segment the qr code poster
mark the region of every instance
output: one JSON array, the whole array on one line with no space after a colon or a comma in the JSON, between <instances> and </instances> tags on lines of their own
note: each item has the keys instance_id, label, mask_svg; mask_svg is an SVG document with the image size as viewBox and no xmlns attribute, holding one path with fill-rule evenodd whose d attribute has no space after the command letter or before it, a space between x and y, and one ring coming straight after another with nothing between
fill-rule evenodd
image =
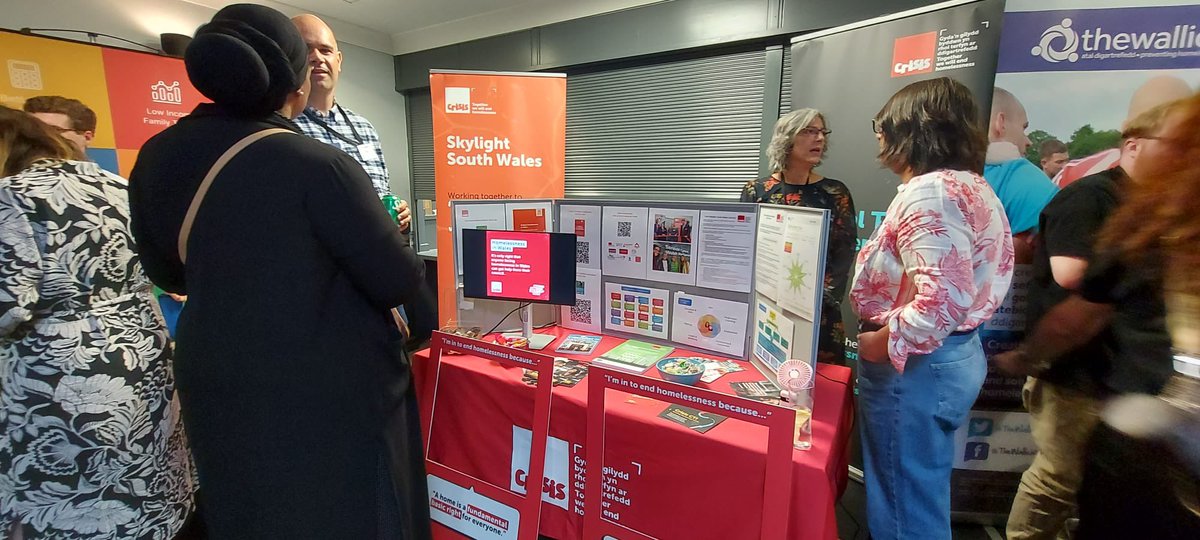
<instances>
[{"instance_id":1,"label":"qr code poster","mask_svg":"<svg viewBox=\"0 0 1200 540\"><path fill-rule=\"evenodd\" d=\"M560 322L562 327L595 333L600 333L602 312L595 311L600 308L602 289L600 272L579 267L576 271L575 289L576 301L574 305L561 307Z\"/></svg>"},{"instance_id":2,"label":"qr code poster","mask_svg":"<svg viewBox=\"0 0 1200 540\"><path fill-rule=\"evenodd\" d=\"M601 209L597 206L575 205L562 205L559 210L558 225L558 232L576 235L576 262L578 268L601 270L601 253L600 249L601 237Z\"/></svg>"},{"instance_id":3,"label":"qr code poster","mask_svg":"<svg viewBox=\"0 0 1200 540\"><path fill-rule=\"evenodd\" d=\"M602 267L605 275L642 279L646 278L651 246L648 224L649 209L643 207L603 207L602 247Z\"/></svg>"}]
</instances>

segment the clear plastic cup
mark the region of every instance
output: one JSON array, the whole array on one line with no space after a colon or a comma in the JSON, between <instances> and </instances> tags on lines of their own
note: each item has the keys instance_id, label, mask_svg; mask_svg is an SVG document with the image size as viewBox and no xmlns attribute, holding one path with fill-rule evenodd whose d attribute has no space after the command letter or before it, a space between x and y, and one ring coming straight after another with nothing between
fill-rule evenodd
<instances>
[{"instance_id":1,"label":"clear plastic cup","mask_svg":"<svg viewBox=\"0 0 1200 540\"><path fill-rule=\"evenodd\" d=\"M810 378L808 381L797 380L789 381L781 394L781 398L795 410L795 419L793 437L794 447L801 450L809 450L812 445L812 435L811 422L813 402L812 398L813 382Z\"/></svg>"}]
</instances>

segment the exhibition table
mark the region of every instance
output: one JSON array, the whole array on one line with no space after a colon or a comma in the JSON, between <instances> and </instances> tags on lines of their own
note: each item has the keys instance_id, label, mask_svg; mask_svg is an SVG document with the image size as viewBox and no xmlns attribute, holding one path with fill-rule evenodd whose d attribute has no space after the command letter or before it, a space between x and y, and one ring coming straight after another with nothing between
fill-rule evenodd
<instances>
[{"instance_id":1,"label":"exhibition table","mask_svg":"<svg viewBox=\"0 0 1200 540\"><path fill-rule=\"evenodd\" d=\"M614 390L607 396L604 488L614 492L605 504L606 518L658 538L721 539L752 539L758 537L766 458L766 428L730 419L703 434L658 416L668 405L662 401ZM436 461L501 487L512 489L525 484L534 388L522 382L522 370L469 355L443 355L429 456ZM834 505L845 486L847 475L847 446L853 423L850 370L841 366L818 365L812 422L814 448L793 451L792 490L788 539L836 539L837 533ZM573 387L555 386L553 392L540 529L542 534L560 540L582 538L587 396L587 377ZM422 416L428 415L433 397L435 371L427 349L414 357L414 376L421 399ZM764 379L749 363L742 363L745 371L729 373L702 388L733 394L729 383ZM626 340L606 336L589 355L558 355L586 362ZM554 328L540 331L560 337L581 332ZM450 538L459 535L435 523L436 536ZM679 348L670 356L712 356ZM561 338L541 352L552 355ZM653 367L643 375L659 377Z\"/></svg>"}]
</instances>

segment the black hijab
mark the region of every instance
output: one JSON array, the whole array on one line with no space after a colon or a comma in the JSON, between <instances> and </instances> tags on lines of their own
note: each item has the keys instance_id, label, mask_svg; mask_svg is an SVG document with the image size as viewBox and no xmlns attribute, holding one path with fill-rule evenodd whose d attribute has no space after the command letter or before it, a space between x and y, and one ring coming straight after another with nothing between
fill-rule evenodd
<instances>
[{"instance_id":1,"label":"black hijab","mask_svg":"<svg viewBox=\"0 0 1200 540\"><path fill-rule=\"evenodd\" d=\"M183 56L190 81L202 94L233 113L251 116L265 116L281 108L289 94L301 86L307 74L308 49L296 27L285 15L268 7L252 4L233 4L218 11L210 22L200 27Z\"/></svg>"}]
</instances>

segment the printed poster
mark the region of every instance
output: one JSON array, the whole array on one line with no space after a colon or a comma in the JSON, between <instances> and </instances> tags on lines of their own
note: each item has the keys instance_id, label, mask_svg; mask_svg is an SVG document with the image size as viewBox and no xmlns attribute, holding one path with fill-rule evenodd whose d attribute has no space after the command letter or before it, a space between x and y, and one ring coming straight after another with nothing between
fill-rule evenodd
<instances>
[{"instance_id":1,"label":"printed poster","mask_svg":"<svg viewBox=\"0 0 1200 540\"><path fill-rule=\"evenodd\" d=\"M792 353L794 346L793 342L795 331L795 326L792 320L782 314L779 309L764 299L760 297L755 310L755 323L754 356L762 362L773 371L777 370L782 363L793 357Z\"/></svg>"},{"instance_id":2,"label":"printed poster","mask_svg":"<svg viewBox=\"0 0 1200 540\"><path fill-rule=\"evenodd\" d=\"M698 243L698 266L697 285L707 288L740 292L750 292L752 276L753 248L755 244L756 212L730 212L705 210L701 212Z\"/></svg>"},{"instance_id":3,"label":"printed poster","mask_svg":"<svg viewBox=\"0 0 1200 540\"><path fill-rule=\"evenodd\" d=\"M506 203L505 205L508 216L507 226L508 230L523 232L546 232L552 230L550 226L552 203L548 202L534 202L530 203Z\"/></svg>"},{"instance_id":4,"label":"printed poster","mask_svg":"<svg viewBox=\"0 0 1200 540\"><path fill-rule=\"evenodd\" d=\"M640 279L646 279L648 260L650 253L647 227L648 209L644 207L603 207L602 238L605 251L603 261L603 273L607 276L626 277Z\"/></svg>"},{"instance_id":5,"label":"printed poster","mask_svg":"<svg viewBox=\"0 0 1200 540\"><path fill-rule=\"evenodd\" d=\"M741 358L745 353L748 304L676 292L673 307L672 339L676 343Z\"/></svg>"},{"instance_id":6,"label":"printed poster","mask_svg":"<svg viewBox=\"0 0 1200 540\"><path fill-rule=\"evenodd\" d=\"M577 268L600 270L601 266L601 212L599 206L571 205L560 205L559 210L559 223L558 230L562 233L572 233L576 235L576 260Z\"/></svg>"},{"instance_id":7,"label":"printed poster","mask_svg":"<svg viewBox=\"0 0 1200 540\"><path fill-rule=\"evenodd\" d=\"M653 244L648 275L648 279L663 282L690 285L696 285L695 266L697 241L692 237L699 232L698 224L700 211L696 210L672 209L650 209Z\"/></svg>"},{"instance_id":8,"label":"printed poster","mask_svg":"<svg viewBox=\"0 0 1200 540\"><path fill-rule=\"evenodd\" d=\"M670 314L669 298L670 292L666 290L610 282L605 284L605 307L608 313L605 319L604 329L637 334L667 340Z\"/></svg>"},{"instance_id":9,"label":"printed poster","mask_svg":"<svg viewBox=\"0 0 1200 540\"><path fill-rule=\"evenodd\" d=\"M762 217L758 222L758 230L757 243L755 250L755 290L773 301L778 299L780 279L783 273L784 264L783 259L783 241L785 230L785 222L786 212L781 209L762 209Z\"/></svg>"},{"instance_id":10,"label":"printed poster","mask_svg":"<svg viewBox=\"0 0 1200 540\"><path fill-rule=\"evenodd\" d=\"M575 304L571 306L562 306L560 316L561 325L566 328L580 330L597 334L601 333L601 319L604 309L601 305L601 276L599 271L577 267L575 285Z\"/></svg>"},{"instance_id":11,"label":"printed poster","mask_svg":"<svg viewBox=\"0 0 1200 540\"><path fill-rule=\"evenodd\" d=\"M493 230L507 230L506 208L504 204L461 204L456 206L457 215L454 216L454 228L457 239L455 245L455 255L457 274L462 276L462 231L466 229Z\"/></svg>"},{"instance_id":12,"label":"printed poster","mask_svg":"<svg viewBox=\"0 0 1200 540\"><path fill-rule=\"evenodd\" d=\"M782 250L782 269L777 298L780 307L798 315L810 322L814 321L814 313L823 290L821 258L821 234L825 219L819 214L791 212L786 214Z\"/></svg>"}]
</instances>

